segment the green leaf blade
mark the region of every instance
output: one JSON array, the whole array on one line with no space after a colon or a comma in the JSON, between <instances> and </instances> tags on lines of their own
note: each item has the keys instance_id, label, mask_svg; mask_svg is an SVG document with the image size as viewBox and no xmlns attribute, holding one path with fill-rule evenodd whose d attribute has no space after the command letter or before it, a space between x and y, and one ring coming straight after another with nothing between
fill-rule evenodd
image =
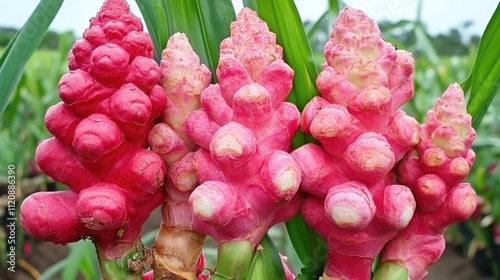
<instances>
[{"instance_id":1,"label":"green leaf blade","mask_svg":"<svg viewBox=\"0 0 500 280\"><path fill-rule=\"evenodd\" d=\"M225 38L230 36L230 24L237 19L231 1L226 0L224 1L211 1L197 0L198 11L201 18L203 40L208 57L208 65L214 74L217 67L220 49L220 44ZM216 76L214 75L214 82L216 82Z\"/></svg>"},{"instance_id":2,"label":"green leaf blade","mask_svg":"<svg viewBox=\"0 0 500 280\"><path fill-rule=\"evenodd\" d=\"M67 258L67 264L62 271L61 275L62 279L66 279L70 280L77 279L78 273L79 275L81 265L83 260L85 259L85 255L89 254L89 251L93 256L93 247L91 242L87 241L79 241L70 245L70 252Z\"/></svg>"},{"instance_id":3,"label":"green leaf blade","mask_svg":"<svg viewBox=\"0 0 500 280\"><path fill-rule=\"evenodd\" d=\"M50 25L57 14L64 0L41 0L28 20L20 30L0 60L0 116L2 115L21 76L25 66L29 59L41 43L44 36Z\"/></svg>"},{"instance_id":4,"label":"green leaf blade","mask_svg":"<svg viewBox=\"0 0 500 280\"><path fill-rule=\"evenodd\" d=\"M497 47L500 40L500 3L496 9L485 30L480 43L477 56L470 78L463 83L467 90L470 86L470 97L468 102L467 109L472 118L472 126L477 129L487 111L494 97L500 89L500 48Z\"/></svg>"},{"instance_id":5,"label":"green leaf blade","mask_svg":"<svg viewBox=\"0 0 500 280\"><path fill-rule=\"evenodd\" d=\"M404 280L408 279L408 275L409 273L408 269L404 266L402 266L392 262L383 262L377 269L374 273L372 279L375 280Z\"/></svg>"},{"instance_id":6,"label":"green leaf blade","mask_svg":"<svg viewBox=\"0 0 500 280\"><path fill-rule=\"evenodd\" d=\"M306 224L301 214L300 214L285 223L291 242L298 257L303 265L311 270L317 270L320 274L315 276L320 276L322 272L325 265L327 256L326 251L326 244L323 239L318 235L314 229Z\"/></svg>"},{"instance_id":7,"label":"green leaf blade","mask_svg":"<svg viewBox=\"0 0 500 280\"><path fill-rule=\"evenodd\" d=\"M250 280L273 279L274 280L285 280L285 273L279 253L277 248L272 240L267 233L263 238L260 243L261 248L256 250L254 253L250 267L250 271L247 279Z\"/></svg>"},{"instance_id":8,"label":"green leaf blade","mask_svg":"<svg viewBox=\"0 0 500 280\"><path fill-rule=\"evenodd\" d=\"M213 82L216 82L215 70L217 69L220 44L222 40L230 35L230 23L235 20L235 16L234 9L230 0L213 1L197 0L186 0L182 1L172 0L136 0L143 16L155 46L155 57L159 62L161 58L161 52L165 47L168 40L174 33L179 32L185 33L188 38L191 45L202 61L212 72Z\"/></svg>"},{"instance_id":9,"label":"green leaf blade","mask_svg":"<svg viewBox=\"0 0 500 280\"><path fill-rule=\"evenodd\" d=\"M338 15L339 11L340 13L341 6L339 2L341 1L337 0L329 0L329 11L334 15Z\"/></svg>"}]
</instances>

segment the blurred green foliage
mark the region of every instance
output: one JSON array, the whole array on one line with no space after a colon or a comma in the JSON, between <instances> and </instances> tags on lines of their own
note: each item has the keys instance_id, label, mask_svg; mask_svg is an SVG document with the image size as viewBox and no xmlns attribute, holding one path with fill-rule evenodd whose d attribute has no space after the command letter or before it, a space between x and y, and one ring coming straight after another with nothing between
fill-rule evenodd
<instances>
[{"instance_id":1,"label":"blurred green foliage","mask_svg":"<svg viewBox=\"0 0 500 280\"><path fill-rule=\"evenodd\" d=\"M0 120L0 155L0 166L6 166L10 164L15 164L18 170L17 177L22 178L32 172L37 172L33 161L37 143L41 140L51 136L46 129L43 122L46 110L51 106L59 102L58 89L57 90L59 80L64 73L68 72L67 63L67 55L73 43L74 39L72 32L58 35L58 49L54 50L44 49L39 49L29 61L24 71L7 108ZM0 49L1 55L4 49Z\"/></svg>"},{"instance_id":2,"label":"blurred green foliage","mask_svg":"<svg viewBox=\"0 0 500 280\"><path fill-rule=\"evenodd\" d=\"M45 35L38 49L42 49L59 50L60 34L54 31L49 30ZM14 28L10 28L0 27L0 55L3 51L3 50L14 37L19 30ZM60 42L63 44L65 42Z\"/></svg>"}]
</instances>

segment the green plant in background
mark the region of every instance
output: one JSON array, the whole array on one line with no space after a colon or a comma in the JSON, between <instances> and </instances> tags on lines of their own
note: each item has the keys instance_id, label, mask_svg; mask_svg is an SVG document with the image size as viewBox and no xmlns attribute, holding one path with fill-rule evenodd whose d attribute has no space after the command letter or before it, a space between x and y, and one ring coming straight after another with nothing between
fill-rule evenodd
<instances>
[{"instance_id":1,"label":"green plant in background","mask_svg":"<svg viewBox=\"0 0 500 280\"><path fill-rule=\"evenodd\" d=\"M497 84L500 70L494 58L498 55L498 50L494 48L491 42L495 42L497 34L493 31L498 25L497 21L500 17L497 10L481 40L476 63L471 67L470 58L453 59L440 57L434 50L427 34L418 18L413 24L413 32L423 46L415 46L424 54L426 59L417 59L415 79L415 97L410 105L410 110L419 120L423 120L425 110L432 106L428 93L442 92L448 83L462 80L464 71L473 68L472 73L464 84L465 90L470 89L468 111L473 117L474 124L481 136L482 127L478 126L497 90ZM162 51L169 37L176 32L185 32L195 51L212 72L212 82L217 81L217 69L219 49L219 42L229 35L229 23L235 19L230 1L217 1L213 5L203 1L137 1L138 4L144 17L154 45L154 56L159 63ZM330 8L318 22L310 27L307 33L303 28L293 1L284 1L278 6L275 2L263 1L245 1L245 5L254 9L276 35L277 41L284 49L284 61L290 65L295 73L290 95L287 100L292 102L302 111L307 103L317 94L316 83L320 63L325 59L314 53L308 43L307 36L311 39L318 30L321 22L330 22L340 9L337 1L330 1ZM314 279L322 274L326 258L325 243L313 229L306 224L301 216L297 216L286 223L291 244L303 267L297 279ZM10 105L17 110L6 111L2 119L17 126L5 130L5 141L11 140L10 129L22 129L19 120L20 111L33 120L38 119L38 125L27 125L37 139L32 143L49 136L40 125L47 106L56 103L55 95L38 96L38 102L44 106L29 109L22 103L32 97L33 85L23 92L23 77ZM257 250L251 259L249 278L260 279L267 277L274 279L280 279L284 277L281 259L267 236L260 245L265 249ZM21 31L2 57L0 68L0 79L12 76L14 85L21 70L14 67L13 61L31 56L28 49L24 54L17 54L13 51L15 44L22 44L22 35L32 24L32 19ZM80 249L78 245L72 248L72 258L81 258L84 274L89 280L98 276L89 270L90 259L81 256L88 254L88 249ZM394 267L386 267L387 263L375 270L374 279L382 279L388 275L393 278L384 279L406 279L406 274L392 273ZM42 1L37 11L43 11L48 18L54 17L57 7L47 1ZM308 142L315 142L314 138L298 132L293 139L294 148L298 148ZM489 209L493 209L491 215L493 220L497 219L493 193L480 188L477 193L493 203ZM470 181L484 187L484 172L477 168L472 173L477 175ZM216 267L222 268L230 262L221 255ZM494 145L489 138L478 144L486 149ZM6 104L13 91L8 88L2 93L7 93L1 101ZM56 92L54 81L49 80L47 92ZM21 158L32 158L34 150L31 150ZM5 147L16 146L14 142L7 142ZM478 159L483 159L483 153L478 152ZM458 65L463 72L453 70ZM62 72L53 78L57 81ZM221 277L219 272L213 278ZM491 116L486 115L485 122ZM27 164L19 163L21 167ZM45 83L47 79L40 79ZM484 162L493 160L488 158Z\"/></svg>"}]
</instances>

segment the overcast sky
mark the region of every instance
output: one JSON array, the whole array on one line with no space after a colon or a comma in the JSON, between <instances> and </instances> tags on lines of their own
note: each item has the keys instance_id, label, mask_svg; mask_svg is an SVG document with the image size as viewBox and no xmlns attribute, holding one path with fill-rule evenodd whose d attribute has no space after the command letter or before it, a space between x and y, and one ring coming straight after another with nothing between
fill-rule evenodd
<instances>
[{"instance_id":1,"label":"overcast sky","mask_svg":"<svg viewBox=\"0 0 500 280\"><path fill-rule=\"evenodd\" d=\"M499 0L486 0L474 1L473 5L471 0L424 0L422 17L432 34L445 33L451 28L460 28L465 21L472 21L473 25L465 32L468 36L470 33L481 34L498 4ZM59 13L54 20L51 26L51 30L62 31L71 30L80 36L88 25L89 19L94 16L104 0L65 0ZM377 21L385 20L415 19L418 0L345 0L348 5L362 10ZM20 28L27 19L40 0L0 0L0 26ZM295 0L297 6L303 20L315 20L326 10L328 0ZM132 10L136 15L141 16L135 0L128 0ZM240 0L232 0L238 8Z\"/></svg>"}]
</instances>

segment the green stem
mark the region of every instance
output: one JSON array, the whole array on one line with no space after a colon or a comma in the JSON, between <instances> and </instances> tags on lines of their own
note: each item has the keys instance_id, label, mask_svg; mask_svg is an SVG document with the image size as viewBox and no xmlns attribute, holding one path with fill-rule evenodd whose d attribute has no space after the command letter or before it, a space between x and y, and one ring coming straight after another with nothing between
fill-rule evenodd
<instances>
[{"instance_id":1,"label":"green stem","mask_svg":"<svg viewBox=\"0 0 500 280\"><path fill-rule=\"evenodd\" d=\"M95 244L100 265L103 280L112 280L116 279L133 280L142 280L142 272L143 272L147 262L145 259L144 247L139 237L134 243L130 244L129 248L124 250L122 256L112 259L108 259L99 245ZM119 249L123 251L123 248Z\"/></svg>"},{"instance_id":2,"label":"green stem","mask_svg":"<svg viewBox=\"0 0 500 280\"><path fill-rule=\"evenodd\" d=\"M408 278L408 269L405 267L392 262L384 262L380 264L379 265L373 275L372 280L407 280Z\"/></svg>"},{"instance_id":3,"label":"green stem","mask_svg":"<svg viewBox=\"0 0 500 280\"><path fill-rule=\"evenodd\" d=\"M253 255L253 249L249 240L241 240L239 241L232 241L221 243L218 248L216 274L209 279L214 280L232 279L239 280L246 279L248 275Z\"/></svg>"}]
</instances>

